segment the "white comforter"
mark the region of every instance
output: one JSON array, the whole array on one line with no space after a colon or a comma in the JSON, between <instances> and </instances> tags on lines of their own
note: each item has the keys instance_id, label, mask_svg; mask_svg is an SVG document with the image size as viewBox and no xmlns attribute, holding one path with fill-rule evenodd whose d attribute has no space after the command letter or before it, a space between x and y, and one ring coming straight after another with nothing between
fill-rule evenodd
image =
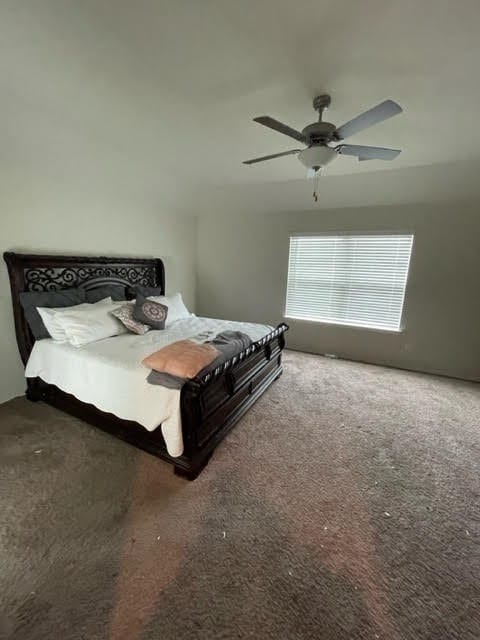
<instances>
[{"instance_id":1,"label":"white comforter","mask_svg":"<svg viewBox=\"0 0 480 640\"><path fill-rule=\"evenodd\" d=\"M80 347L45 339L35 343L26 367L25 377L38 377L83 401L92 404L102 411L111 413L122 419L135 421L150 431L155 430L160 424L168 452L172 456L180 456L183 452L180 404L180 391L150 384L145 381L149 371L141 362L143 358L166 345L181 339L209 332L202 340L212 339L219 331L234 330L245 332L254 342L271 331L272 327L265 325L192 317L176 321L171 327L162 331L151 331L142 336L129 333L102 340Z\"/></svg>"}]
</instances>

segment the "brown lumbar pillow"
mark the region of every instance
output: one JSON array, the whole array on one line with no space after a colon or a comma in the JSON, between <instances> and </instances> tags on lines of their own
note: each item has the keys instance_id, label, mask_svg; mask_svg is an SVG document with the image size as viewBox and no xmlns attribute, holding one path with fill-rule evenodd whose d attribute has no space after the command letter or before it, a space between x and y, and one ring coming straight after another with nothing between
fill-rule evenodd
<instances>
[{"instance_id":1,"label":"brown lumbar pillow","mask_svg":"<svg viewBox=\"0 0 480 640\"><path fill-rule=\"evenodd\" d=\"M144 359L143 364L153 370L165 373L185 379L195 377L198 373L212 362L220 353L212 344L199 344L187 339L175 342L155 352Z\"/></svg>"}]
</instances>

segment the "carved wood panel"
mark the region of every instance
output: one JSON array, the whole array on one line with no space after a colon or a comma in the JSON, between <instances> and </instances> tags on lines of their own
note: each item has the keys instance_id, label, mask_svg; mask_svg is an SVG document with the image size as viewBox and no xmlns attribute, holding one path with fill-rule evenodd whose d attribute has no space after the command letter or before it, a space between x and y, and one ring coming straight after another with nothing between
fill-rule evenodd
<instances>
[{"instance_id":1,"label":"carved wood panel","mask_svg":"<svg viewBox=\"0 0 480 640\"><path fill-rule=\"evenodd\" d=\"M155 269L150 266L126 266L97 265L91 266L46 267L24 268L25 290L30 291L46 291L60 289L81 287L90 288L108 283L119 283L127 285L157 286Z\"/></svg>"}]
</instances>

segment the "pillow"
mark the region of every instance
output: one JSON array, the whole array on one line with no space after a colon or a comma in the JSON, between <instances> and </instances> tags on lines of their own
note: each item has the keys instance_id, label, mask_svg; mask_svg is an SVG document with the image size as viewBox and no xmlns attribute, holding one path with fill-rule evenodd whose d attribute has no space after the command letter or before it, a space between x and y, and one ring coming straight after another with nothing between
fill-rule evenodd
<instances>
[{"instance_id":1,"label":"pillow","mask_svg":"<svg viewBox=\"0 0 480 640\"><path fill-rule=\"evenodd\" d=\"M85 302L86 298L84 289L79 288L40 292L23 292L19 294L20 302L23 308L25 317L35 339L38 340L51 337L50 336L36 307L57 308L70 307L78 305Z\"/></svg>"},{"instance_id":2,"label":"pillow","mask_svg":"<svg viewBox=\"0 0 480 640\"><path fill-rule=\"evenodd\" d=\"M217 358L220 352L212 345L207 343L201 344L195 343L189 340L180 340L164 347L145 358L142 362L146 366L153 370L181 378L187 379L193 377Z\"/></svg>"},{"instance_id":3,"label":"pillow","mask_svg":"<svg viewBox=\"0 0 480 640\"><path fill-rule=\"evenodd\" d=\"M138 285L133 285L135 286L129 287L129 291L133 294L133 297L135 297L139 294L145 297L156 296L162 296L163 292L161 287L150 287Z\"/></svg>"},{"instance_id":4,"label":"pillow","mask_svg":"<svg viewBox=\"0 0 480 640\"><path fill-rule=\"evenodd\" d=\"M151 370L147 377L147 381L149 384L166 387L166 388L180 390L186 382L186 379L166 373L153 370Z\"/></svg>"},{"instance_id":5,"label":"pillow","mask_svg":"<svg viewBox=\"0 0 480 640\"><path fill-rule=\"evenodd\" d=\"M111 311L112 315L119 319L126 328L130 331L139 335L143 335L150 330L150 326L136 320L133 315L134 308L134 304L128 303Z\"/></svg>"},{"instance_id":6,"label":"pillow","mask_svg":"<svg viewBox=\"0 0 480 640\"><path fill-rule=\"evenodd\" d=\"M146 298L138 293L135 305L133 309L133 318L137 321L143 323L156 330L164 330L169 308L158 302Z\"/></svg>"},{"instance_id":7,"label":"pillow","mask_svg":"<svg viewBox=\"0 0 480 640\"><path fill-rule=\"evenodd\" d=\"M66 334L68 341L74 346L78 347L103 339L121 334L127 332L126 327L116 318L109 312L118 307L118 303L111 302L108 304L92 304L87 307L80 309L73 309L57 315L56 319Z\"/></svg>"},{"instance_id":8,"label":"pillow","mask_svg":"<svg viewBox=\"0 0 480 640\"><path fill-rule=\"evenodd\" d=\"M69 340L62 326L58 321L58 314L64 313L69 311L74 307L54 308L47 308L37 307L37 310L51 338L57 341L64 342ZM75 310L87 307L91 308L92 304L90 303L83 303L75 306ZM105 304L111 304L111 298L105 298L105 299L97 302L96 305Z\"/></svg>"},{"instance_id":9,"label":"pillow","mask_svg":"<svg viewBox=\"0 0 480 640\"><path fill-rule=\"evenodd\" d=\"M168 314L165 326L167 328L172 325L175 321L186 318L191 316L183 301L181 293L176 293L169 296L148 296L149 299L164 305L168 308Z\"/></svg>"},{"instance_id":10,"label":"pillow","mask_svg":"<svg viewBox=\"0 0 480 640\"><path fill-rule=\"evenodd\" d=\"M126 301L126 288L124 285L110 284L91 289L86 290L86 301L90 303L95 303L109 297L114 301Z\"/></svg>"}]
</instances>

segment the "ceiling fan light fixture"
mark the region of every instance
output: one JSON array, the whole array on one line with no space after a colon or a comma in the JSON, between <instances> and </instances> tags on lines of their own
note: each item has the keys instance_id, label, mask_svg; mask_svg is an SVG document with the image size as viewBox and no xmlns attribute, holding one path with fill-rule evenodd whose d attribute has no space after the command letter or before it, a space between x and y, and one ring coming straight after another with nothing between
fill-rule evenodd
<instances>
[{"instance_id":1,"label":"ceiling fan light fixture","mask_svg":"<svg viewBox=\"0 0 480 640\"><path fill-rule=\"evenodd\" d=\"M337 151L334 149L324 145L320 146L313 146L301 151L298 156L303 165L308 168L324 167L337 157Z\"/></svg>"}]
</instances>

